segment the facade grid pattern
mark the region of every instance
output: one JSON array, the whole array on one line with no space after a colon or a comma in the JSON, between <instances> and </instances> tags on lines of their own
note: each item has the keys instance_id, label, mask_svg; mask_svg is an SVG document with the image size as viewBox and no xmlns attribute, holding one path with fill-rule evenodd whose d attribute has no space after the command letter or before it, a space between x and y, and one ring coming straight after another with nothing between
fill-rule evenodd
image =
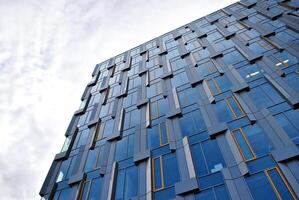
<instances>
[{"instance_id":1,"label":"facade grid pattern","mask_svg":"<svg viewBox=\"0 0 299 200\"><path fill-rule=\"evenodd\" d=\"M192 22L96 65L91 78L82 96L80 107L74 114L65 134L66 139L60 153L56 155L41 189L40 194L44 200L85 200L114 199L118 200L183 199L197 200L220 199L298 199L299 195L299 31L299 2L295 0L242 0L238 2Z\"/></svg>"}]
</instances>

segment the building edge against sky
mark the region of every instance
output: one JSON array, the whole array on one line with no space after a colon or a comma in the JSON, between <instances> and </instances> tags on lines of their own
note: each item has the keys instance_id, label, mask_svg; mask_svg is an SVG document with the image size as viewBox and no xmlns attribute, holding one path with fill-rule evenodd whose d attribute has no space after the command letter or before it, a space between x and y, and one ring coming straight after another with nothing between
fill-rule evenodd
<instances>
[{"instance_id":1,"label":"building edge against sky","mask_svg":"<svg viewBox=\"0 0 299 200\"><path fill-rule=\"evenodd\" d=\"M163 35L101 63L97 64L81 98L82 102L79 108L74 114L65 134L66 140L60 152L55 157L40 192L42 199L83 199L207 199L298 199L299 193L299 65L299 2L294 0L272 0L264 1L242 0Z\"/></svg>"}]
</instances>

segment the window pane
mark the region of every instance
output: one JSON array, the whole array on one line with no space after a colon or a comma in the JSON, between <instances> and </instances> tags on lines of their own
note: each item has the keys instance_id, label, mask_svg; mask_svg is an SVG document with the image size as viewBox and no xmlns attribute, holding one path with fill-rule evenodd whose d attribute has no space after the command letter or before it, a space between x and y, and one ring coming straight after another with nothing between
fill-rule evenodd
<instances>
[{"instance_id":1,"label":"window pane","mask_svg":"<svg viewBox=\"0 0 299 200\"><path fill-rule=\"evenodd\" d=\"M216 141L214 140L207 140L202 143L203 152L207 163L208 169L209 169L211 173L221 170L224 166L225 168L225 163L222 156L221 152Z\"/></svg>"},{"instance_id":2,"label":"window pane","mask_svg":"<svg viewBox=\"0 0 299 200\"><path fill-rule=\"evenodd\" d=\"M83 188L83 192L81 194L81 200L86 200L88 196L89 187L90 185L90 181L85 181Z\"/></svg>"},{"instance_id":3,"label":"window pane","mask_svg":"<svg viewBox=\"0 0 299 200\"><path fill-rule=\"evenodd\" d=\"M276 196L276 195L271 186L265 174L263 173L257 173L259 174L255 174L248 177L246 177L246 180L252 195L254 199L258 200L271 199L277 199Z\"/></svg>"},{"instance_id":4,"label":"window pane","mask_svg":"<svg viewBox=\"0 0 299 200\"><path fill-rule=\"evenodd\" d=\"M176 155L175 153L171 153L163 156L163 171L165 186L166 187L173 185L177 182L178 182L180 178L178 168L177 162Z\"/></svg>"},{"instance_id":5,"label":"window pane","mask_svg":"<svg viewBox=\"0 0 299 200\"><path fill-rule=\"evenodd\" d=\"M100 177L98 178L97 178L93 180L92 181L90 190L88 198L88 200L96 200L100 199L101 192L102 186L102 178Z\"/></svg>"},{"instance_id":6,"label":"window pane","mask_svg":"<svg viewBox=\"0 0 299 200\"><path fill-rule=\"evenodd\" d=\"M228 97L230 98L225 98L227 99L227 103L230 108L231 111L233 116L235 117L233 118L238 118L243 116L244 115L243 111L240 106L238 102L232 97Z\"/></svg>"},{"instance_id":7,"label":"window pane","mask_svg":"<svg viewBox=\"0 0 299 200\"><path fill-rule=\"evenodd\" d=\"M160 131L161 137L160 135L161 141L161 145L168 144L168 134L166 128L165 123L161 123L160 126Z\"/></svg>"},{"instance_id":8,"label":"window pane","mask_svg":"<svg viewBox=\"0 0 299 200\"><path fill-rule=\"evenodd\" d=\"M159 189L163 187L163 183L162 176L164 176L160 173L162 172L161 166L161 162L160 157L153 159L154 171L153 170L154 174L154 178L153 176L154 182L154 190L155 190Z\"/></svg>"},{"instance_id":9,"label":"window pane","mask_svg":"<svg viewBox=\"0 0 299 200\"><path fill-rule=\"evenodd\" d=\"M229 195L226 187L224 186L226 185L222 185L222 186L215 187L215 191L216 197L218 200L227 200L231 199Z\"/></svg>"},{"instance_id":10,"label":"window pane","mask_svg":"<svg viewBox=\"0 0 299 200\"><path fill-rule=\"evenodd\" d=\"M283 200L289 200L287 199L293 200L292 195L285 184L285 183L280 175L276 169L274 169L267 171L267 172L271 179L273 183L279 194Z\"/></svg>"},{"instance_id":11,"label":"window pane","mask_svg":"<svg viewBox=\"0 0 299 200\"><path fill-rule=\"evenodd\" d=\"M191 146L192 156L196 171L196 173L199 177L200 176L204 175L208 173L204 158L204 156L202 152L201 146L198 144Z\"/></svg>"},{"instance_id":12,"label":"window pane","mask_svg":"<svg viewBox=\"0 0 299 200\"><path fill-rule=\"evenodd\" d=\"M152 149L156 148L160 146L159 139L159 133L158 126L154 126L152 127L147 129L147 133L149 145L150 148Z\"/></svg>"},{"instance_id":13,"label":"window pane","mask_svg":"<svg viewBox=\"0 0 299 200\"><path fill-rule=\"evenodd\" d=\"M123 198L123 193L124 189L123 191L124 187L123 189L125 182L125 170L119 170L117 174L117 180L116 184L115 199L118 200L122 200Z\"/></svg>"},{"instance_id":14,"label":"window pane","mask_svg":"<svg viewBox=\"0 0 299 200\"><path fill-rule=\"evenodd\" d=\"M213 190L212 189L208 189L208 190L201 191L201 192L195 195L195 199L198 200L214 200L215 198L213 192Z\"/></svg>"},{"instance_id":15,"label":"window pane","mask_svg":"<svg viewBox=\"0 0 299 200\"><path fill-rule=\"evenodd\" d=\"M138 191L138 168L135 166L131 167L126 169L125 187L124 199L127 200L131 198L132 197L136 196Z\"/></svg>"},{"instance_id":16,"label":"window pane","mask_svg":"<svg viewBox=\"0 0 299 200\"><path fill-rule=\"evenodd\" d=\"M247 126L243 128L243 131L250 144L254 152L257 156L261 156L266 154L272 150L272 146L267 137L261 128L256 124L255 124L251 126Z\"/></svg>"},{"instance_id":17,"label":"window pane","mask_svg":"<svg viewBox=\"0 0 299 200\"><path fill-rule=\"evenodd\" d=\"M249 146L250 144L246 142L246 140L243 135L243 134L240 129L238 129L234 131L233 130L233 134L234 138L236 141L242 155L245 160L253 159L255 157Z\"/></svg>"}]
</instances>

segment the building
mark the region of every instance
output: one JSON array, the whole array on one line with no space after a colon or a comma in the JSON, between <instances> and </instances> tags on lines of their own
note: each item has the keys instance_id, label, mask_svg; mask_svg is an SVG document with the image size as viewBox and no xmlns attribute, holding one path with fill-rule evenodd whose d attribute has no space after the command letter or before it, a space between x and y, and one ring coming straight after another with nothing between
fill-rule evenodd
<instances>
[{"instance_id":1,"label":"building","mask_svg":"<svg viewBox=\"0 0 299 200\"><path fill-rule=\"evenodd\" d=\"M81 99L83 103L74 114L65 134L66 140L61 151L55 157L40 192L42 199L93 199L139 200L162 199L222 199L298 199L299 195L299 67L298 63L299 55L299 0L270 0L266 1L242 0L241 1L176 29L97 65L92 74L92 80L86 87Z\"/></svg>"}]
</instances>

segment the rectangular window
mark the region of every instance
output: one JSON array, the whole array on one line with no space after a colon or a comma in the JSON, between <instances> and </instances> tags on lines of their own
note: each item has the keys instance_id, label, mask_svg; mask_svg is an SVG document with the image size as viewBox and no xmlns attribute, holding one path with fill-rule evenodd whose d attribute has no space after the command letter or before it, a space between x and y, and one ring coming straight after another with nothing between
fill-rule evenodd
<instances>
[{"instance_id":1,"label":"rectangular window","mask_svg":"<svg viewBox=\"0 0 299 200\"><path fill-rule=\"evenodd\" d=\"M244 116L244 113L240 105L235 98L235 97L232 96L232 97L225 98L226 103L229 108L234 119L240 118L240 117Z\"/></svg>"},{"instance_id":2,"label":"rectangular window","mask_svg":"<svg viewBox=\"0 0 299 200\"><path fill-rule=\"evenodd\" d=\"M195 144L191 146L191 151L194 164L197 176L202 176L219 171L224 167L226 166L226 165L222 156L222 154L216 141L214 140L205 140L205 141Z\"/></svg>"},{"instance_id":3,"label":"rectangular window","mask_svg":"<svg viewBox=\"0 0 299 200\"><path fill-rule=\"evenodd\" d=\"M278 167L277 166L272 168L267 169L263 172L252 175L247 177L246 180L252 195L254 199L266 199L293 200L297 199L295 194L294 192L287 181Z\"/></svg>"},{"instance_id":4,"label":"rectangular window","mask_svg":"<svg viewBox=\"0 0 299 200\"><path fill-rule=\"evenodd\" d=\"M157 148L168 144L169 143L169 139L168 130L166 127L165 122L163 122L157 125L147 129L147 134L148 138L149 146L151 149Z\"/></svg>"},{"instance_id":5,"label":"rectangular window","mask_svg":"<svg viewBox=\"0 0 299 200\"><path fill-rule=\"evenodd\" d=\"M153 191L155 192L163 189L170 186L174 185L179 179L180 178L177 163L176 155L175 153L171 153L169 154L163 155L156 157L152 159L152 178L153 182L152 183Z\"/></svg>"},{"instance_id":6,"label":"rectangular window","mask_svg":"<svg viewBox=\"0 0 299 200\"><path fill-rule=\"evenodd\" d=\"M256 157L242 129L243 128L239 128L237 129L232 131L232 135L234 140L238 147L239 151L240 151L243 158L246 161L253 159L257 158Z\"/></svg>"},{"instance_id":7,"label":"rectangular window","mask_svg":"<svg viewBox=\"0 0 299 200\"><path fill-rule=\"evenodd\" d=\"M164 116L169 108L168 103L167 105L167 100L163 98L162 99L152 102L151 103L151 119L160 118L158 117Z\"/></svg>"},{"instance_id":8,"label":"rectangular window","mask_svg":"<svg viewBox=\"0 0 299 200\"><path fill-rule=\"evenodd\" d=\"M136 196L138 192L138 168L137 166L133 166L125 169L120 169L117 174L116 186L115 193L115 200L130 200L131 198Z\"/></svg>"},{"instance_id":9,"label":"rectangular window","mask_svg":"<svg viewBox=\"0 0 299 200\"><path fill-rule=\"evenodd\" d=\"M102 186L102 177L98 177L91 180L86 180L84 183L80 193L79 199L82 200L91 200L100 199Z\"/></svg>"},{"instance_id":10,"label":"rectangular window","mask_svg":"<svg viewBox=\"0 0 299 200\"><path fill-rule=\"evenodd\" d=\"M296 199L296 197L294 193L289 185L281 172L278 167L273 167L275 168L272 168L265 170L266 175L268 179L278 198L281 199L287 200L288 199Z\"/></svg>"},{"instance_id":11,"label":"rectangular window","mask_svg":"<svg viewBox=\"0 0 299 200\"><path fill-rule=\"evenodd\" d=\"M298 63L298 59L290 54L286 51L282 51L284 52L280 52L274 53L270 55L270 59L275 63L276 67L288 67L294 64Z\"/></svg>"},{"instance_id":12,"label":"rectangular window","mask_svg":"<svg viewBox=\"0 0 299 200\"><path fill-rule=\"evenodd\" d=\"M261 109L263 108L267 108L279 103L283 102L284 100L276 90L270 84L266 83L263 84L249 90L248 95L249 95L256 106L257 108Z\"/></svg>"},{"instance_id":13,"label":"rectangular window","mask_svg":"<svg viewBox=\"0 0 299 200\"><path fill-rule=\"evenodd\" d=\"M204 130L206 127L202 116L199 110L196 110L188 113L184 113L182 117L178 119L180 120L179 121L183 137L184 136L188 136L199 133L199 132Z\"/></svg>"},{"instance_id":14,"label":"rectangular window","mask_svg":"<svg viewBox=\"0 0 299 200\"><path fill-rule=\"evenodd\" d=\"M244 116L244 113L241 107L237 101L232 95L231 97L227 97L220 101L215 103L215 111L218 117L221 122L226 122L231 120L240 118Z\"/></svg>"},{"instance_id":15,"label":"rectangular window","mask_svg":"<svg viewBox=\"0 0 299 200\"><path fill-rule=\"evenodd\" d=\"M164 180L163 171L162 156L158 156L160 157L153 158L153 189L155 191L157 191L164 188Z\"/></svg>"}]
</instances>

